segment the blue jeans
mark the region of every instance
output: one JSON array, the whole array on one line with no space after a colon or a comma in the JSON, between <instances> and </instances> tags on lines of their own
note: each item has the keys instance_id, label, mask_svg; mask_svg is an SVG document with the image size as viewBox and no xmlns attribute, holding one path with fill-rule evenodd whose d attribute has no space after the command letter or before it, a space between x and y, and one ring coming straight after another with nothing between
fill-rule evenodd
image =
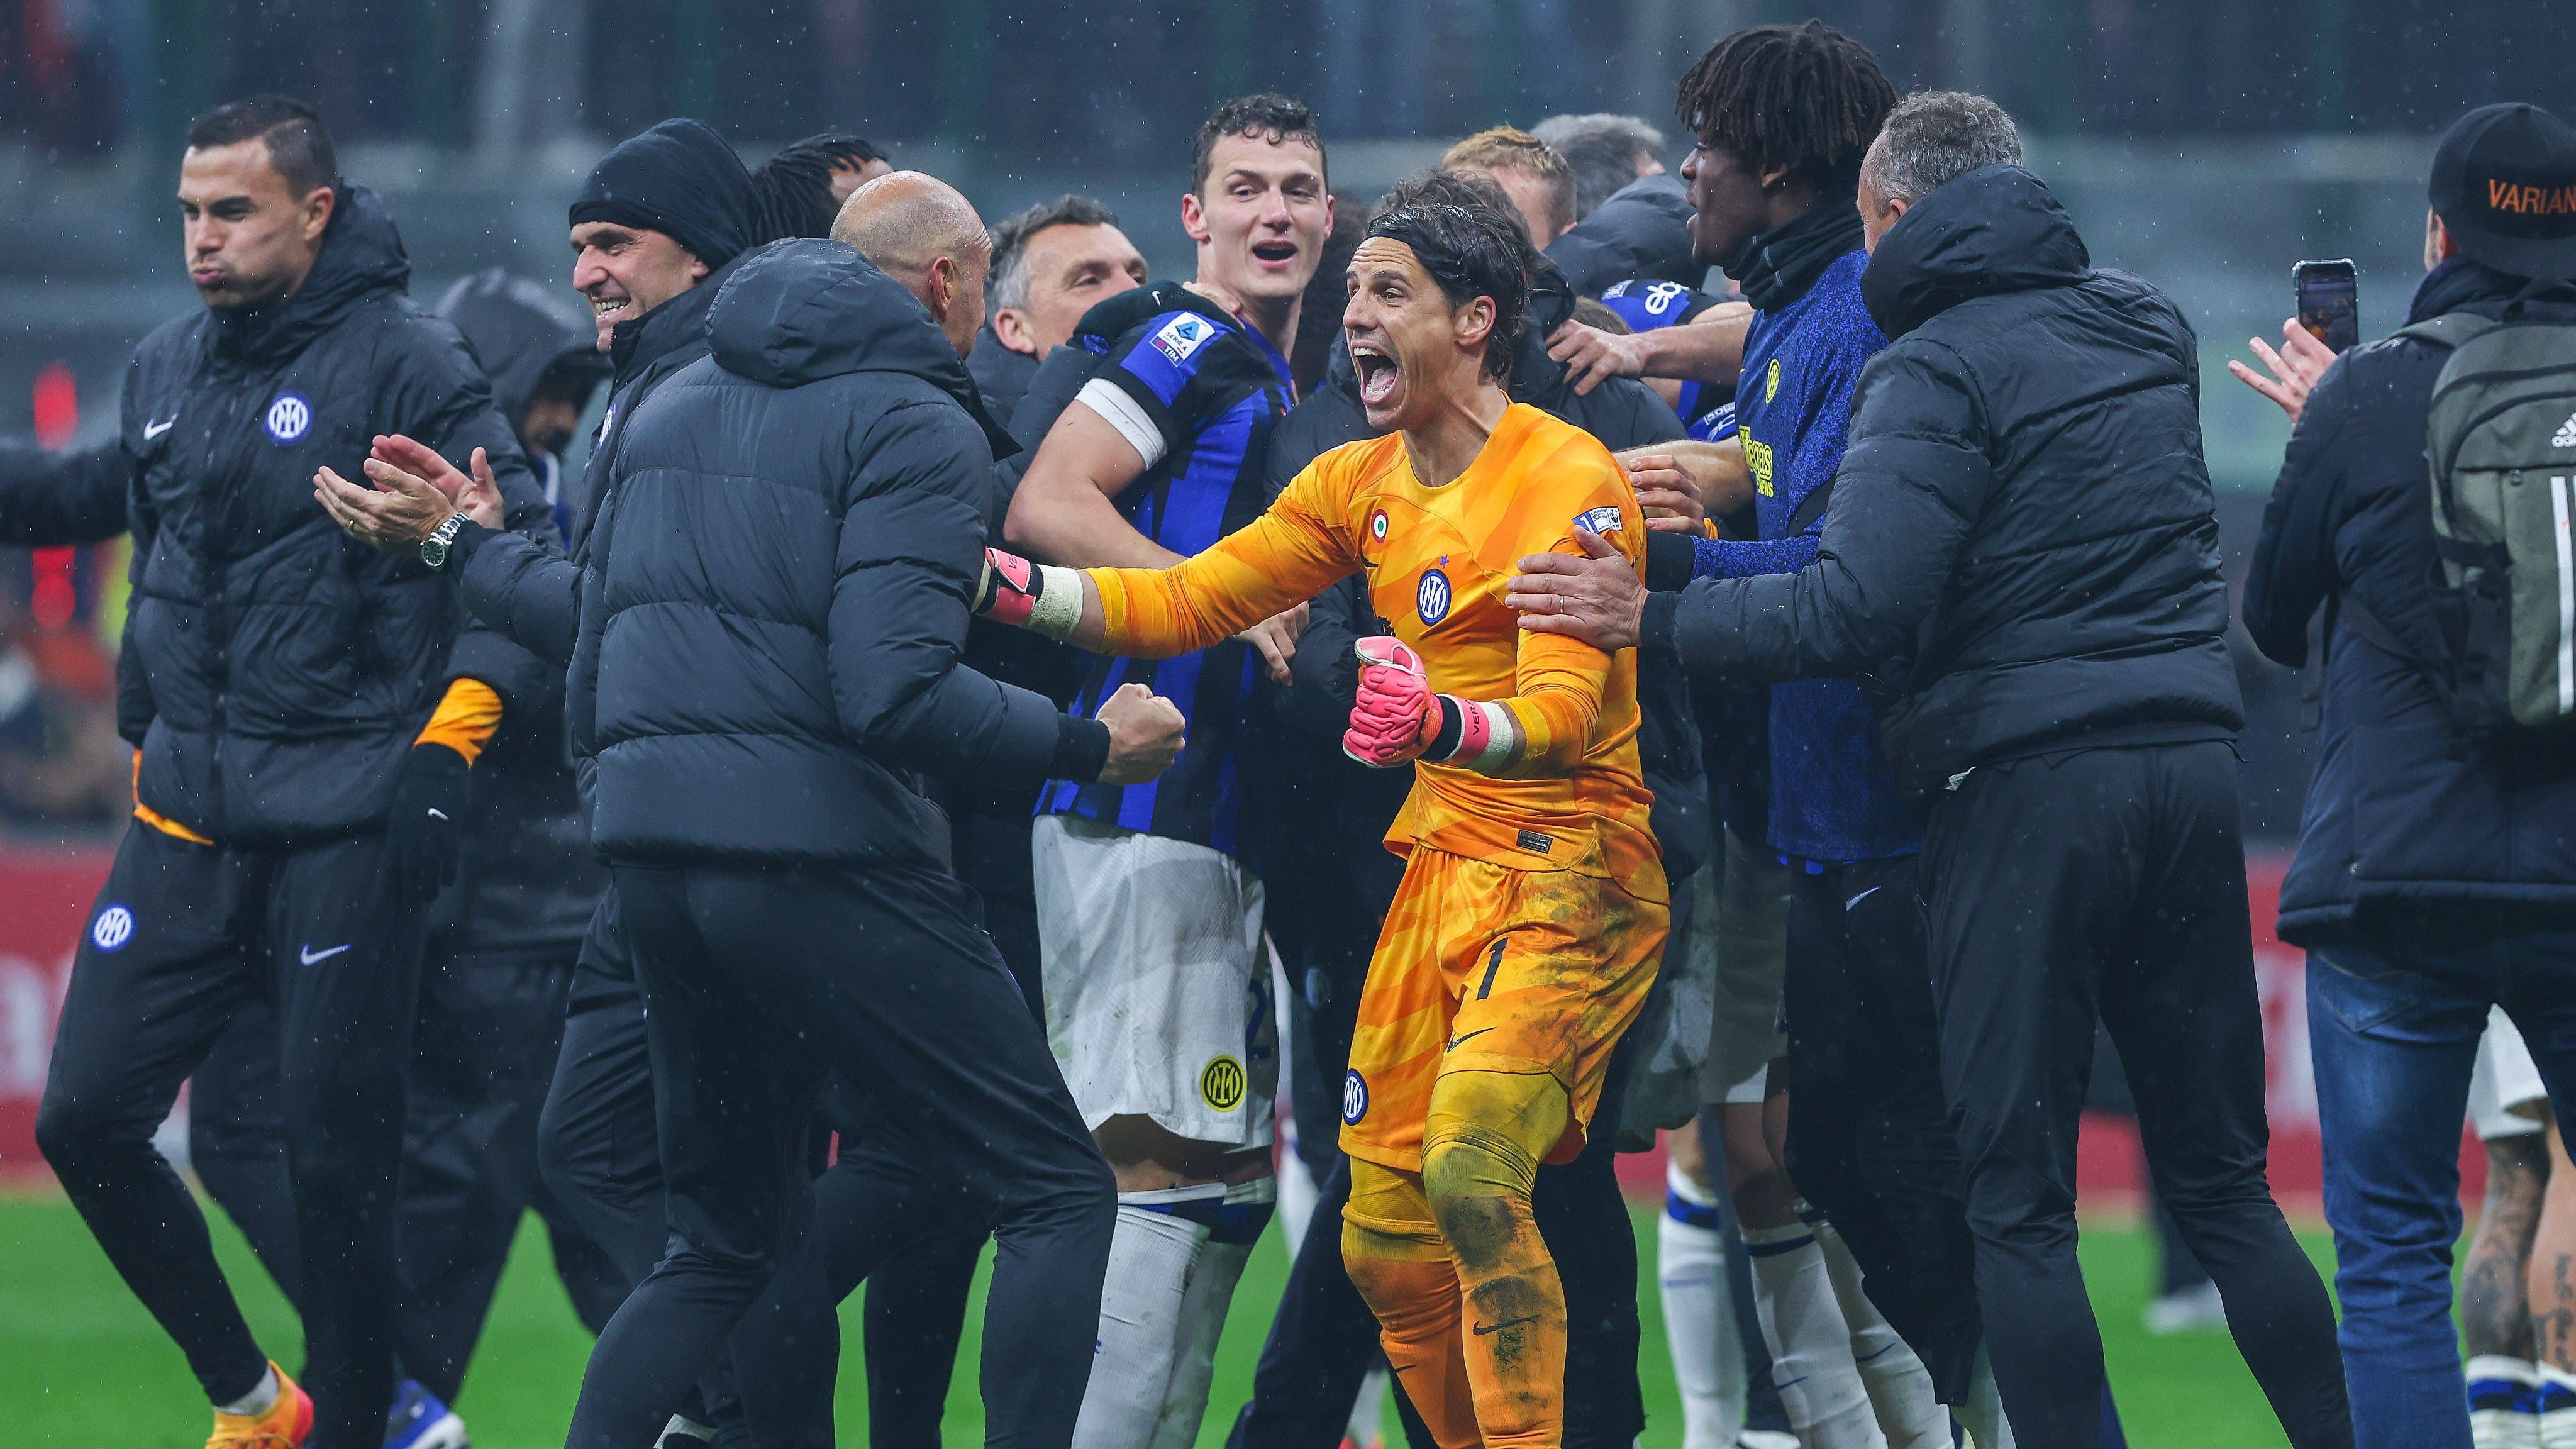
<instances>
[{"instance_id":1,"label":"blue jeans","mask_svg":"<svg viewBox=\"0 0 2576 1449\"><path fill-rule=\"evenodd\" d=\"M2576 933L2535 933L2468 945L2338 945L2311 950L2306 980L2310 1039L2322 1133L2325 1207L2336 1241L2341 1346L2351 1398L2357 1449L2471 1449L2468 1410L2452 1309L2452 1253L2461 1231L2459 1153L2469 1078L2491 1003L2503 1006L2524 1035L2554 1101L2576 1100Z\"/></svg>"}]
</instances>

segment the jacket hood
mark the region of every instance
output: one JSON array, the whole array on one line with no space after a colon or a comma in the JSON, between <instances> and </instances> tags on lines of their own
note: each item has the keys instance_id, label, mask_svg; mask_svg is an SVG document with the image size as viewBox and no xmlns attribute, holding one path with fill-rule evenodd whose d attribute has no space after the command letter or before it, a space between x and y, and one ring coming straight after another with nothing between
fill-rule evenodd
<instances>
[{"instance_id":1,"label":"jacket hood","mask_svg":"<svg viewBox=\"0 0 2576 1449\"><path fill-rule=\"evenodd\" d=\"M1991 166L1967 173L1925 195L1883 235L1861 279L1862 298L1875 324L1893 341L1953 306L1972 298L2069 286L2092 274L2088 251L2061 206L2038 177L2016 166Z\"/></svg>"},{"instance_id":2,"label":"jacket hood","mask_svg":"<svg viewBox=\"0 0 2576 1449\"><path fill-rule=\"evenodd\" d=\"M256 310L228 310L214 313L220 349L249 360L268 361L294 355L367 297L386 292L401 293L407 289L410 268L399 233L384 201L369 188L343 182L315 264L300 287L282 302Z\"/></svg>"},{"instance_id":3,"label":"jacket hood","mask_svg":"<svg viewBox=\"0 0 2576 1449\"><path fill-rule=\"evenodd\" d=\"M708 336L715 361L729 372L769 387L790 388L857 372L900 372L924 379L956 399L982 426L999 456L1018 450L1007 433L992 423L962 360L918 300L848 245L824 239L787 239L748 253L715 295L708 316Z\"/></svg>"},{"instance_id":4,"label":"jacket hood","mask_svg":"<svg viewBox=\"0 0 2576 1449\"><path fill-rule=\"evenodd\" d=\"M594 378L607 376L609 360L596 350L596 328L563 293L496 267L460 279L443 294L434 310L459 329L489 378L495 403L514 426L522 420L529 399L542 378L554 367L580 368Z\"/></svg>"}]
</instances>

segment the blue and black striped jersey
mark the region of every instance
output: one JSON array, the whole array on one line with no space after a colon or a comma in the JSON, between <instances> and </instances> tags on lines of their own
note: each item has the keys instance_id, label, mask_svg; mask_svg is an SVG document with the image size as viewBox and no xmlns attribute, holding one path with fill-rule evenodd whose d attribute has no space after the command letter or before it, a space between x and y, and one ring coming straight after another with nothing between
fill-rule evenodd
<instances>
[{"instance_id":1,"label":"blue and black striped jersey","mask_svg":"<svg viewBox=\"0 0 2576 1449\"><path fill-rule=\"evenodd\" d=\"M1687 323L1723 299L1675 282L1638 279L1618 282L1604 291L1599 300L1626 321L1631 333L1642 333ZM1687 425L1714 407L1725 390L1694 381L1684 381L1675 406L1677 415Z\"/></svg>"},{"instance_id":2,"label":"blue and black striped jersey","mask_svg":"<svg viewBox=\"0 0 2576 1449\"><path fill-rule=\"evenodd\" d=\"M1148 463L1144 473L1114 501L1140 533L1178 554L1194 555L1260 515L1267 503L1265 469L1271 433L1295 401L1289 363L1261 334L1211 304L1158 312L1113 340L1077 338L1101 356L1079 399L1117 427ZM1188 720L1187 746L1169 770L1153 782L1127 786L1051 781L1038 804L1040 814L1066 813L1238 853L1244 715L1260 683L1261 657L1246 644L1230 641L1203 651L1158 661L1089 657L1084 683L1068 710L1087 718L1121 684L1140 681L1178 705Z\"/></svg>"}]
</instances>

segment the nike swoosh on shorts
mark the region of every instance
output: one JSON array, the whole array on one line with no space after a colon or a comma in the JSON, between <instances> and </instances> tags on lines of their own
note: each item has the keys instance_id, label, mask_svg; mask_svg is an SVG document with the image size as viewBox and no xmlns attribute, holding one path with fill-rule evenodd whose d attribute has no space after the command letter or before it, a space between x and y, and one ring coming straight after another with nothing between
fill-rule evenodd
<instances>
[{"instance_id":1,"label":"nike swoosh on shorts","mask_svg":"<svg viewBox=\"0 0 2576 1449\"><path fill-rule=\"evenodd\" d=\"M1844 905L1847 912L1855 907L1863 900L1884 887L1878 886L1872 886L1849 898Z\"/></svg>"},{"instance_id":2,"label":"nike swoosh on shorts","mask_svg":"<svg viewBox=\"0 0 2576 1449\"><path fill-rule=\"evenodd\" d=\"M171 418L158 424L147 422L142 429L142 436L145 441L155 439L175 426L176 419L175 415Z\"/></svg>"},{"instance_id":3,"label":"nike swoosh on shorts","mask_svg":"<svg viewBox=\"0 0 2576 1449\"><path fill-rule=\"evenodd\" d=\"M1473 1037L1490 1031L1495 1028L1480 1028L1449 1039L1445 1049L1454 1049L1463 1042Z\"/></svg>"},{"instance_id":4,"label":"nike swoosh on shorts","mask_svg":"<svg viewBox=\"0 0 2576 1449\"><path fill-rule=\"evenodd\" d=\"M319 952L314 951L307 945L301 947L299 953L301 964L308 967L350 950L351 944L345 943Z\"/></svg>"}]
</instances>

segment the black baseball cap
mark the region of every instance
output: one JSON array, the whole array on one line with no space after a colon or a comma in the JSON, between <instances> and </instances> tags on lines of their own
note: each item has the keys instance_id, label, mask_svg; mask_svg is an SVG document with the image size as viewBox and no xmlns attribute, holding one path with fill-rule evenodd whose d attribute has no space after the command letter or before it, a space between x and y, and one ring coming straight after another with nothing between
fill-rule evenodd
<instances>
[{"instance_id":1,"label":"black baseball cap","mask_svg":"<svg viewBox=\"0 0 2576 1449\"><path fill-rule=\"evenodd\" d=\"M2437 147L2429 188L2430 202L2461 254L2514 276L2559 279L2576 278L2576 129L2539 107L2523 103L2498 103L2474 109L2451 127Z\"/></svg>"}]
</instances>

